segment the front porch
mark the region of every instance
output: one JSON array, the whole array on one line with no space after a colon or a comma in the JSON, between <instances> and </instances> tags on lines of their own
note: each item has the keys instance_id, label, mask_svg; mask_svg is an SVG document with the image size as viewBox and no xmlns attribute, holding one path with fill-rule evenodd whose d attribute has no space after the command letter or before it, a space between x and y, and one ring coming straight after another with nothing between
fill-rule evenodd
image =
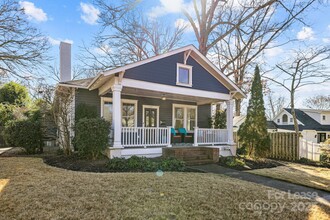
<instances>
[{"instance_id":1,"label":"front porch","mask_svg":"<svg viewBox=\"0 0 330 220\"><path fill-rule=\"evenodd\" d=\"M101 100L101 116L112 122L112 128L110 133L111 141L108 153L109 158L120 157L129 157L135 155L139 156L152 157L162 156L162 148L169 148L174 146L174 140L173 127L175 130L176 135L182 135L182 140L178 143L189 143L191 147L211 147L219 149L219 155L227 156L236 154L235 144L233 140L233 100L230 94L218 93L202 91L198 92L192 89L182 88L174 90L166 87L162 91L162 85L158 86L153 83L149 83L133 82L123 79L120 83L120 77L116 77L110 81L113 85L107 85L108 91L104 88L99 90L99 96ZM209 120L212 114L212 104L225 101L227 109L227 129L219 129L209 128ZM179 134L178 128L182 128L187 131L187 134ZM185 136L191 136L188 142Z\"/></svg>"},{"instance_id":2,"label":"front porch","mask_svg":"<svg viewBox=\"0 0 330 220\"><path fill-rule=\"evenodd\" d=\"M193 133L193 142L191 143L184 142L178 143L173 143L173 135L171 132L171 126L166 127L122 127L120 147L114 147L113 143L109 149L108 154L109 158L119 157L123 157L127 158L134 155L149 157L158 157L163 155L164 149L162 148L184 148L197 149L202 147L218 149L218 156L231 156L236 154L236 147L233 141L230 129L223 129L201 128L195 127Z\"/></svg>"}]
</instances>

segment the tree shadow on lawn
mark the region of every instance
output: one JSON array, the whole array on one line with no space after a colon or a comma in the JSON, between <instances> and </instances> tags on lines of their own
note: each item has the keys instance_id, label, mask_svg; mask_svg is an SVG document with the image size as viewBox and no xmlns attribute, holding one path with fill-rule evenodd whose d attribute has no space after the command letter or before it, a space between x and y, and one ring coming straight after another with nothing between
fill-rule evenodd
<instances>
[{"instance_id":1,"label":"tree shadow on lawn","mask_svg":"<svg viewBox=\"0 0 330 220\"><path fill-rule=\"evenodd\" d=\"M330 192L330 168L318 167L309 166L293 163L284 163L284 166L281 166L273 168L248 171L252 173L277 179L284 180L289 182L306 186L323 190Z\"/></svg>"}]
</instances>

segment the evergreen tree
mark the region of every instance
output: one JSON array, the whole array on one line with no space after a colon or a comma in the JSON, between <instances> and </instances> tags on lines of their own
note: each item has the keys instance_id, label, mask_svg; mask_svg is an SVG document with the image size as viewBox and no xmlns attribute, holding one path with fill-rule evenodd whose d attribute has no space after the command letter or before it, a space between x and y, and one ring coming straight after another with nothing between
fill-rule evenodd
<instances>
[{"instance_id":1,"label":"evergreen tree","mask_svg":"<svg viewBox=\"0 0 330 220\"><path fill-rule=\"evenodd\" d=\"M9 82L0 87L0 103L3 104L8 104L20 106L25 106L29 99L29 96L27 88L24 86L14 82Z\"/></svg>"},{"instance_id":2,"label":"evergreen tree","mask_svg":"<svg viewBox=\"0 0 330 220\"><path fill-rule=\"evenodd\" d=\"M266 155L270 148L270 140L269 136L267 132L267 121L265 113L264 103L262 91L262 84L259 69L256 65L254 77L251 89L251 98L250 98L245 122L241 125L238 134L243 147L246 148L249 156L258 157L262 157Z\"/></svg>"}]
</instances>

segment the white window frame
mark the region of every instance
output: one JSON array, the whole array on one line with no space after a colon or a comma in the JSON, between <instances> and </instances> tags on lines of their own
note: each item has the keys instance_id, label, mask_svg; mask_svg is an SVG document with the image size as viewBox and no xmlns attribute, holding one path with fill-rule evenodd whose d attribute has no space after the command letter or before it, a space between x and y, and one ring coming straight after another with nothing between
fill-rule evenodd
<instances>
[{"instance_id":1,"label":"white window frame","mask_svg":"<svg viewBox=\"0 0 330 220\"><path fill-rule=\"evenodd\" d=\"M134 110L134 127L137 127L137 117L138 100L125 99L121 99L121 110L122 112L123 104L133 104L135 105ZM103 113L104 109L103 111L103 106L105 102L111 102L112 104L113 100L111 97L101 97L101 117L103 117L104 111ZM120 121L121 123L122 121L122 117Z\"/></svg>"},{"instance_id":2,"label":"white window frame","mask_svg":"<svg viewBox=\"0 0 330 220\"><path fill-rule=\"evenodd\" d=\"M183 123L183 127L187 129L186 124L187 126L187 110L188 108L192 108L195 109L196 112L195 117L195 126L198 127L198 106L196 105L191 105L177 104L173 104L172 107L172 126L174 129L175 125L175 108L183 108L184 110ZM187 130L187 132L191 132L194 130Z\"/></svg>"},{"instance_id":3,"label":"white window frame","mask_svg":"<svg viewBox=\"0 0 330 220\"><path fill-rule=\"evenodd\" d=\"M143 111L142 114L142 126L145 127L145 108L157 109L157 117L156 121L157 119L156 127L159 127L159 113L160 115L159 111L160 107L159 106L149 105L143 105L142 110Z\"/></svg>"},{"instance_id":4,"label":"white window frame","mask_svg":"<svg viewBox=\"0 0 330 220\"><path fill-rule=\"evenodd\" d=\"M176 85L190 87L192 87L192 66L184 64L178 63L177 64L176 82ZM181 68L188 69L189 75L189 80L188 84L183 83L179 82L179 69Z\"/></svg>"}]
</instances>

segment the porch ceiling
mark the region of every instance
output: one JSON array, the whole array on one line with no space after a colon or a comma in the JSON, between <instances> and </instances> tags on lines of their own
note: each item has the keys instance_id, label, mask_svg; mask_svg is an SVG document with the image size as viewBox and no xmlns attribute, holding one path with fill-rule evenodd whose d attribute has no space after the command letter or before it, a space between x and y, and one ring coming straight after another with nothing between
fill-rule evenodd
<instances>
[{"instance_id":1,"label":"porch ceiling","mask_svg":"<svg viewBox=\"0 0 330 220\"><path fill-rule=\"evenodd\" d=\"M137 96L153 98L161 99L164 97L169 100L176 100L183 101L194 102L200 105L205 104L216 103L224 100L208 98L193 96L189 96L172 93L169 91L165 93L161 92L148 90L133 88L127 87L123 87L123 89L122 94L127 95Z\"/></svg>"}]
</instances>

